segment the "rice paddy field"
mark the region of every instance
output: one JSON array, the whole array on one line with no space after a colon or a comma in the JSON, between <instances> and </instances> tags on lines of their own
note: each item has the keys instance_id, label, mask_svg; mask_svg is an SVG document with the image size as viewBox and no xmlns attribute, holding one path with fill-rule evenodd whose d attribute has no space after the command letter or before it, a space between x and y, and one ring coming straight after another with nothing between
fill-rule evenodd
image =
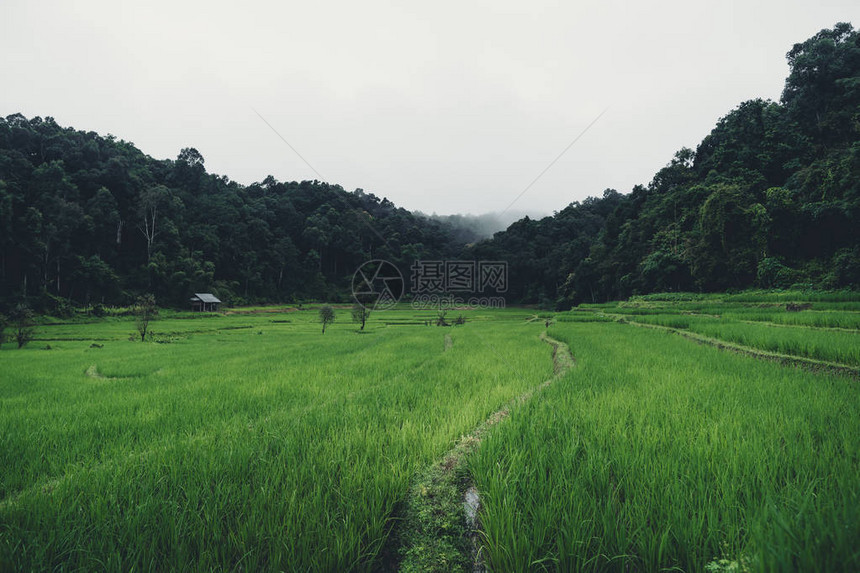
<instances>
[{"instance_id":1,"label":"rice paddy field","mask_svg":"<svg viewBox=\"0 0 860 573\"><path fill-rule=\"evenodd\" d=\"M434 491L413 487L429 467L446 468L446 454L466 440L473 444L454 482L461 492L473 486L480 495L476 527L459 514L429 532L437 537L468 536L481 562L490 571L860 571L860 396L858 392L860 297L840 293L837 300L812 300L799 294L746 293L722 297L665 295L546 314L530 309L463 310L467 323L452 327L429 326L434 314L404 308L374 313L363 332L349 321L349 308L337 308L338 318L322 335L315 308L266 307L203 315L163 312L150 342L131 341L134 323L127 316L41 324L33 341L20 351L7 342L0 353L0 571L382 571L410 569L402 555L428 553L432 546L401 531L405 522L437 523L436 516L410 515L410 496L434 497ZM555 348L541 340L543 332L568 346L576 364L560 371ZM426 570L471 570L470 555L461 559L436 559ZM811 308L789 312L786 302L811 302Z\"/></svg>"}]
</instances>

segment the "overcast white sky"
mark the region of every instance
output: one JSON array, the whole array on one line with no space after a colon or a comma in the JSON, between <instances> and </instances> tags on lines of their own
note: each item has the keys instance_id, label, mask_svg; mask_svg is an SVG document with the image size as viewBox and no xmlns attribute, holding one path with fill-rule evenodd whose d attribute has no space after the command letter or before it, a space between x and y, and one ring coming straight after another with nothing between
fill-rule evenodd
<instances>
[{"instance_id":1,"label":"overcast white sky","mask_svg":"<svg viewBox=\"0 0 860 573\"><path fill-rule=\"evenodd\" d=\"M649 180L681 146L695 147L721 117L746 98L779 98L787 71L784 55L792 45L841 20L860 25L860 4L855 0L675 1L647 2L452 1L418 2L350 1L148 2L2 0L0 7L0 115L51 116L62 125L118 136L157 158L175 158L182 147L196 147L205 157L207 170L247 184L272 175L280 180L317 179L317 175L254 113L256 109L325 179L349 190L360 187L407 208L442 213L502 211L604 108L609 110L512 208L549 213L611 187L623 192Z\"/></svg>"}]
</instances>

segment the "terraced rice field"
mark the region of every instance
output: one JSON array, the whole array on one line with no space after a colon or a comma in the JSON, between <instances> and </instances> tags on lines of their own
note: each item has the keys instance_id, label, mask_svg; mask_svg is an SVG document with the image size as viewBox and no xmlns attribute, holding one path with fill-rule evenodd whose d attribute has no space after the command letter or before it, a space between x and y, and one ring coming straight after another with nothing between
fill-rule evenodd
<instances>
[{"instance_id":1,"label":"terraced rice field","mask_svg":"<svg viewBox=\"0 0 860 573\"><path fill-rule=\"evenodd\" d=\"M782 300L639 300L539 315L533 310L463 311L467 324L454 327L427 326L433 314L403 309L375 313L363 333L348 321L349 309L337 309L339 319L321 335L315 309L271 308L201 318L167 313L153 325L154 342L132 342L133 323L127 318L39 326L36 340L20 351L4 344L0 363L0 570L299 571L471 570L475 556L490 570L655 571L659 570L848 571L860 569L860 397L858 391L857 301L814 301L812 309L788 314ZM543 332L569 346L576 365L559 369L558 349L540 339ZM477 521L467 524L461 499L468 487L478 494ZM778 361L767 353L798 360Z\"/></svg>"}]
</instances>

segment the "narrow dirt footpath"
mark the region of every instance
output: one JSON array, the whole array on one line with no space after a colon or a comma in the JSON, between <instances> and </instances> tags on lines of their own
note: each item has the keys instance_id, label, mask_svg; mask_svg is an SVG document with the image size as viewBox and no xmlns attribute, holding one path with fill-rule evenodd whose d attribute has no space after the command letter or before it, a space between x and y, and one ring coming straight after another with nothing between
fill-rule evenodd
<instances>
[{"instance_id":1,"label":"narrow dirt footpath","mask_svg":"<svg viewBox=\"0 0 860 573\"><path fill-rule=\"evenodd\" d=\"M464 463L467 456L476 450L485 435L497 424L509 416L513 408L521 404L565 374L575 363L567 345L550 337L544 331L539 338L553 347L552 357L554 373L553 377L508 402L467 435L463 436L441 459L434 463L418 476L407 497L404 514L399 527L391 534L391 541L397 548L392 553L393 562L389 564L391 570L410 572L463 571L483 572L484 568L479 550L479 527L480 494L471 481Z\"/></svg>"},{"instance_id":2,"label":"narrow dirt footpath","mask_svg":"<svg viewBox=\"0 0 860 573\"><path fill-rule=\"evenodd\" d=\"M848 365L799 356L782 354L763 350L703 335L691 331L625 319L623 322L629 325L663 331L675 334L702 344L706 344L717 348L760 359L772 361L817 372L821 371L850 376L854 378L860 378L860 368Z\"/></svg>"}]
</instances>

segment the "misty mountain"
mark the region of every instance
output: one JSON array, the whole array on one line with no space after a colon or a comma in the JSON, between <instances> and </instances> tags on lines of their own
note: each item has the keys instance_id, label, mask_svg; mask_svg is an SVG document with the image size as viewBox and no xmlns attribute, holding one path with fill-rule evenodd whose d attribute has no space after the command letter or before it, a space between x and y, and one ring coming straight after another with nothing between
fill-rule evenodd
<instances>
[{"instance_id":1,"label":"misty mountain","mask_svg":"<svg viewBox=\"0 0 860 573\"><path fill-rule=\"evenodd\" d=\"M496 233L507 229L512 223L526 217L541 218L547 215L543 213L514 210L509 210L505 212L491 212L478 215L464 214L439 215L435 213L428 215L415 210L416 215L440 222L448 226L457 241L464 244L470 244L482 239L490 238Z\"/></svg>"}]
</instances>

